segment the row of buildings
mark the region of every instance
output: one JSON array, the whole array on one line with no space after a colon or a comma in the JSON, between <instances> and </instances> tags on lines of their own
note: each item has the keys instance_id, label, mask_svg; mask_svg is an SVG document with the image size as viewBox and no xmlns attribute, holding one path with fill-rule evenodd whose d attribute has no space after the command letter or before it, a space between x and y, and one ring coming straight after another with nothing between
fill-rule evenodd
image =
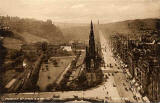
<instances>
[{"instance_id":1,"label":"row of buildings","mask_svg":"<svg viewBox=\"0 0 160 103\"><path fill-rule=\"evenodd\" d=\"M160 58L159 50L160 52L160 45L159 43L154 41L154 39L152 43L143 42L143 40L132 40L126 36L122 35L113 35L111 39L111 43L113 50L115 56L119 56L124 63L127 64L129 71L132 77L132 79L134 78L138 84L139 89L140 93L142 93L143 96L147 96L151 101L160 101L160 92L159 94L160 88Z\"/></svg>"}]
</instances>

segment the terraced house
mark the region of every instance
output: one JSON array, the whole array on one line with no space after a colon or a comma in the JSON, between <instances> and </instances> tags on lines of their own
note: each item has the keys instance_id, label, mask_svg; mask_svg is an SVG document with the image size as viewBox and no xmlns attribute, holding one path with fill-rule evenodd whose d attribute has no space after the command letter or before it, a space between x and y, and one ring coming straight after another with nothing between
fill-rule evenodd
<instances>
[{"instance_id":1,"label":"terraced house","mask_svg":"<svg viewBox=\"0 0 160 103\"><path fill-rule=\"evenodd\" d=\"M160 43L156 42L143 42L143 38L142 41L138 40L129 40L122 36L118 36L116 37L111 37L114 38L114 42L112 46L113 46L114 54L120 56L120 57L124 63L128 65L128 68L131 75L132 76L131 79L135 79L133 80L137 81L132 84L137 87L140 92L145 96L146 95L150 100L155 101L159 101L160 99L160 95L158 92L160 89L160 80L157 79L160 77L160 57L159 53L160 49Z\"/></svg>"}]
</instances>

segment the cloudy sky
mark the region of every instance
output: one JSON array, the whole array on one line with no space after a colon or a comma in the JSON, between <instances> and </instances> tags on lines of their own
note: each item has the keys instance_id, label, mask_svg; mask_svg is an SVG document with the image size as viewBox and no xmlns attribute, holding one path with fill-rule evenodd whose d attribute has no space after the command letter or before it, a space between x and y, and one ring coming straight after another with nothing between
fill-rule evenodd
<instances>
[{"instance_id":1,"label":"cloudy sky","mask_svg":"<svg viewBox=\"0 0 160 103\"><path fill-rule=\"evenodd\" d=\"M48 19L52 19L53 21L58 22L81 23L90 22L91 19L95 20L95 21L99 19L102 24L103 21L103 23L119 21L133 19L154 18L160 18L160 0L0 0L0 15L6 15L13 16L26 17L40 19L44 20Z\"/></svg>"}]
</instances>

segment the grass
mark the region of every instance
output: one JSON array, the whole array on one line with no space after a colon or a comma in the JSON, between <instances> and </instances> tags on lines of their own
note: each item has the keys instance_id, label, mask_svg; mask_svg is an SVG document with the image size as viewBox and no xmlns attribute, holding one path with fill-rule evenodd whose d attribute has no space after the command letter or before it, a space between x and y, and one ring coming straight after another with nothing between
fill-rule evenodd
<instances>
[{"instance_id":1,"label":"grass","mask_svg":"<svg viewBox=\"0 0 160 103\"><path fill-rule=\"evenodd\" d=\"M6 71L3 75L3 77L2 84L5 85L11 80L15 77L21 73L14 71L16 70L10 70Z\"/></svg>"},{"instance_id":2,"label":"grass","mask_svg":"<svg viewBox=\"0 0 160 103\"><path fill-rule=\"evenodd\" d=\"M3 46L9 49L13 49L20 50L21 46L23 43L23 42L17 39L6 37L3 41Z\"/></svg>"},{"instance_id":3,"label":"grass","mask_svg":"<svg viewBox=\"0 0 160 103\"><path fill-rule=\"evenodd\" d=\"M37 84L40 88L40 91L45 91L47 90L47 86L56 82L57 78L59 78L59 77L61 74L69 64L72 61L73 57L64 57L60 58L52 58L55 59L57 61L58 65L59 66L54 66L54 65L51 61L47 63L49 64L42 64L41 70L39 75L39 79ZM46 69L47 67L46 65L48 65L48 70Z\"/></svg>"}]
</instances>

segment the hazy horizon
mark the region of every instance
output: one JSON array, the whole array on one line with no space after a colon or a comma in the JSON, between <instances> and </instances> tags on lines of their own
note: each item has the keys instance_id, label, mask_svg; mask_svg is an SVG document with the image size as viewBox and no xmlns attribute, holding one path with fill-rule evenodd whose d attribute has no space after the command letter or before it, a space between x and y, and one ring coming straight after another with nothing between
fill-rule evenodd
<instances>
[{"instance_id":1,"label":"hazy horizon","mask_svg":"<svg viewBox=\"0 0 160 103\"><path fill-rule=\"evenodd\" d=\"M4 0L0 0L0 15L19 16L17 17L26 18L33 18L41 20L51 19L53 22L62 23L90 23L91 18L94 22L95 22L99 20L101 24L102 23L107 23L121 21L137 19L154 18L160 18L160 0Z\"/></svg>"}]
</instances>

